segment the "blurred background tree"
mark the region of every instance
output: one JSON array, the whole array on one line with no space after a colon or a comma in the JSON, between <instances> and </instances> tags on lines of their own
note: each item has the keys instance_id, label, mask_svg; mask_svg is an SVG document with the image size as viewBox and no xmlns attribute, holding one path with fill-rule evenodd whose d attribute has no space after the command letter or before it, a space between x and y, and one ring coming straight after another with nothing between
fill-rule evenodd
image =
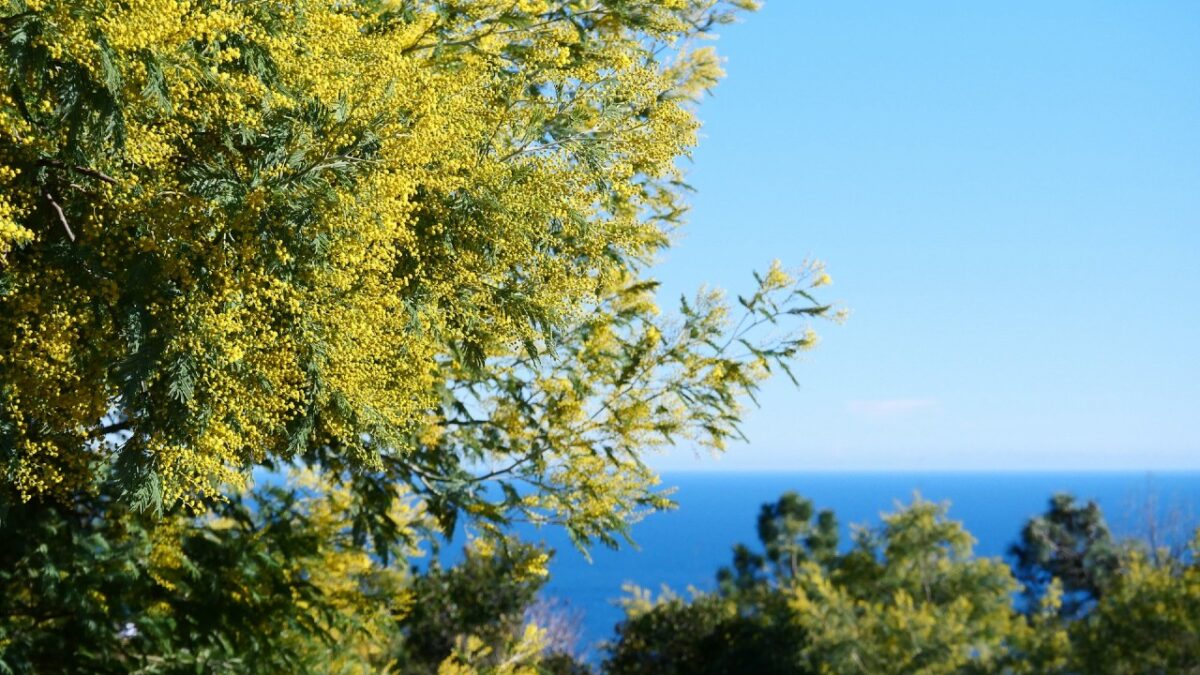
<instances>
[{"instance_id":1,"label":"blurred background tree","mask_svg":"<svg viewBox=\"0 0 1200 675\"><path fill-rule=\"evenodd\" d=\"M1114 539L1096 504L1079 505L1071 495L1053 496L1046 513L1028 521L1014 550L1017 571L1038 581L1037 592L1018 604L1013 595L1021 586L1004 560L972 557L972 539L959 523L947 519L947 507L918 500L885 517L880 528L860 528L849 547L839 547L835 516L792 492L764 506L759 517L760 552L740 544L734 547L733 565L718 572L718 591L682 598L668 591L657 598L633 588L603 667L609 673L737 673L739 664L752 664L752 673L808 673L1185 673L1200 670L1198 561L1194 547L1177 555L1164 548L1155 558L1141 541ZM1031 535L1051 531L1049 554L1021 557L1019 551L1030 551ZM1089 594L1069 610L1063 609L1067 591ZM1088 579L1104 581L1088 587Z\"/></svg>"},{"instance_id":2,"label":"blurred background tree","mask_svg":"<svg viewBox=\"0 0 1200 675\"><path fill-rule=\"evenodd\" d=\"M1021 581L1027 598L1036 603L1052 580L1058 579L1064 594L1061 610L1065 615L1075 616L1100 598L1108 582L1120 564L1120 552L1096 503L1078 504L1072 495L1059 494L1052 497L1045 514L1029 521L1022 530L1020 540L1010 548L1010 554L1015 558L1017 578Z\"/></svg>"}]
</instances>

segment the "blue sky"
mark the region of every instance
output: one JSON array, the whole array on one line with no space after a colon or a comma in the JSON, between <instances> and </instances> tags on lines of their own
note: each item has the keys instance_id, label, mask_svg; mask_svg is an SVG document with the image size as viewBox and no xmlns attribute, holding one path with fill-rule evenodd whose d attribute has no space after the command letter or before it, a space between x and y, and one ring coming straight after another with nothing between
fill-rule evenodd
<instances>
[{"instance_id":1,"label":"blue sky","mask_svg":"<svg viewBox=\"0 0 1200 675\"><path fill-rule=\"evenodd\" d=\"M774 0L740 24L726 28L716 44L726 60L727 77L699 110L705 126L688 178L697 189L689 224L657 272L671 298L706 282L735 291L748 289L749 272L777 257L793 265L813 256L825 261L836 283L825 294L852 310L847 324L817 326L824 341L797 369L802 387L773 381L744 426L751 440L717 460L684 447L653 461L661 469L1200 469L1200 30L1200 2L810 2Z\"/></svg>"}]
</instances>

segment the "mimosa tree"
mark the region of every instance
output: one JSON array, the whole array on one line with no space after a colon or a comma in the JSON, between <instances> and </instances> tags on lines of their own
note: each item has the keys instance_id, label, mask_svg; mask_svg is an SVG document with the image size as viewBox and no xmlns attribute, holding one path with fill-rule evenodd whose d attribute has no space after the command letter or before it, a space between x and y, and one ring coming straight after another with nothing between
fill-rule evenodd
<instances>
[{"instance_id":1,"label":"mimosa tree","mask_svg":"<svg viewBox=\"0 0 1200 675\"><path fill-rule=\"evenodd\" d=\"M829 279L816 267L791 277L776 265L741 303L746 320L738 324L718 292L704 291L677 316L660 317L649 267L686 210L679 164L696 140L695 101L720 75L718 59L700 40L750 0L392 0L261 2L218 0L8 0L0 22L0 451L6 500L68 500L110 466L133 509L203 508L223 490L238 490L254 466L305 463L353 489L356 533L387 540L399 534L386 515L397 484L410 484L445 529L463 512L490 528L517 518L565 524L581 542L612 539L644 510L665 504L641 458L651 449L686 438L718 450L737 430L742 397L815 340L802 321L827 312L808 292Z\"/></svg>"}]
</instances>

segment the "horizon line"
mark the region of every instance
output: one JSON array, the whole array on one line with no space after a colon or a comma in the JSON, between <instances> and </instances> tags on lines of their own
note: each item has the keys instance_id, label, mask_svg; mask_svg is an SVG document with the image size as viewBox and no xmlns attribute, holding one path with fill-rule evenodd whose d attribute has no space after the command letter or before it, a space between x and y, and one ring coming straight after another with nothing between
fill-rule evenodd
<instances>
[{"instance_id":1,"label":"horizon line","mask_svg":"<svg viewBox=\"0 0 1200 675\"><path fill-rule=\"evenodd\" d=\"M1068 467L1005 467L1001 468L981 467L881 468L831 467L809 468L800 467L788 468L735 467L717 469L701 468L661 468L655 470L661 474L671 473L710 474L748 474L785 473L789 474L804 473L912 474L925 473L951 473L1026 474L1033 473L1120 474L1200 473L1200 467L1090 467L1086 468Z\"/></svg>"}]
</instances>

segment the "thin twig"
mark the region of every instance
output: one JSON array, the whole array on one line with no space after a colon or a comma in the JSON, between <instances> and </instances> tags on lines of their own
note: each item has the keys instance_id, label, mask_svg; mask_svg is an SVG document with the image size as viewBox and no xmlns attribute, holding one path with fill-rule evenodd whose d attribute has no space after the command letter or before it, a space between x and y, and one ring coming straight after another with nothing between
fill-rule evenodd
<instances>
[{"instance_id":1,"label":"thin twig","mask_svg":"<svg viewBox=\"0 0 1200 675\"><path fill-rule=\"evenodd\" d=\"M63 226L70 240L73 242L75 241L75 236L67 220L63 210L54 198L49 192L45 192L44 194L57 214L58 218Z\"/></svg>"},{"instance_id":2,"label":"thin twig","mask_svg":"<svg viewBox=\"0 0 1200 675\"><path fill-rule=\"evenodd\" d=\"M529 454L524 456L502 469L496 469L484 474L472 477L469 482L476 483L486 481L501 475L510 473L521 465L542 455L544 451L534 451Z\"/></svg>"},{"instance_id":3,"label":"thin twig","mask_svg":"<svg viewBox=\"0 0 1200 675\"><path fill-rule=\"evenodd\" d=\"M78 166L73 166L71 170L100 180L111 185L116 185L119 181L103 173L86 167Z\"/></svg>"},{"instance_id":4,"label":"thin twig","mask_svg":"<svg viewBox=\"0 0 1200 675\"><path fill-rule=\"evenodd\" d=\"M119 184L117 180L99 171L87 167L76 165L69 166L58 160L48 159L44 159L39 162L44 165L62 169L67 169L95 178L111 185Z\"/></svg>"},{"instance_id":5,"label":"thin twig","mask_svg":"<svg viewBox=\"0 0 1200 675\"><path fill-rule=\"evenodd\" d=\"M518 33L533 33L544 27L567 21L578 27L574 22L574 18L587 15L603 13L602 9L598 6L585 11L555 16L547 16L543 21L523 27L519 27L502 30L498 30L499 22L488 24L488 29L479 34L452 41L419 44L419 40L428 34L428 28L422 33L412 45L403 49L401 53L405 54L443 47L470 46L487 37L501 37Z\"/></svg>"}]
</instances>

